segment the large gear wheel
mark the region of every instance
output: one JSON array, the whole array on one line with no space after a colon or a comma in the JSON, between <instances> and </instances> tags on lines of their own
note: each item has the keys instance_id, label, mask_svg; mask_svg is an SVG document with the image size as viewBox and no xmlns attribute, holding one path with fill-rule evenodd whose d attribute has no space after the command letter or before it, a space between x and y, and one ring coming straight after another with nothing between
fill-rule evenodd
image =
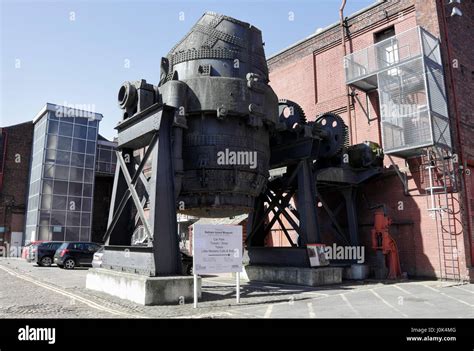
<instances>
[{"instance_id":1,"label":"large gear wheel","mask_svg":"<svg viewBox=\"0 0 474 351\"><path fill-rule=\"evenodd\" d=\"M286 127L290 130L294 128L297 124L301 125L306 123L306 117L304 112L300 105L290 100L284 99L279 99L279 119L281 123L285 123Z\"/></svg>"},{"instance_id":2,"label":"large gear wheel","mask_svg":"<svg viewBox=\"0 0 474 351\"><path fill-rule=\"evenodd\" d=\"M328 159L337 156L341 155L344 148L348 146L348 129L342 118L338 115L333 113L325 113L317 118L313 125L322 132L323 138L320 147L319 157Z\"/></svg>"}]
</instances>

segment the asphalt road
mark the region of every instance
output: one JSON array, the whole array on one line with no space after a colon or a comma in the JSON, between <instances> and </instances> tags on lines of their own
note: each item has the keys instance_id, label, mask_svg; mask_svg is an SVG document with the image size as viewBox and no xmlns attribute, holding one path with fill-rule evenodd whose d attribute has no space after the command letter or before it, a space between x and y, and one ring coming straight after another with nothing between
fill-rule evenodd
<instances>
[{"instance_id":1,"label":"asphalt road","mask_svg":"<svg viewBox=\"0 0 474 351\"><path fill-rule=\"evenodd\" d=\"M64 270L54 267L39 267L19 259L0 258L0 318L474 318L474 285L448 282L428 281L377 282L373 281L357 282L347 282L343 284L317 288L243 281L241 285L241 302L238 306L235 301L235 281L229 276L204 277L203 282L202 298L197 309L193 308L192 301L170 306L143 306L101 293L84 289L87 269L83 268L72 271Z\"/></svg>"}]
</instances>

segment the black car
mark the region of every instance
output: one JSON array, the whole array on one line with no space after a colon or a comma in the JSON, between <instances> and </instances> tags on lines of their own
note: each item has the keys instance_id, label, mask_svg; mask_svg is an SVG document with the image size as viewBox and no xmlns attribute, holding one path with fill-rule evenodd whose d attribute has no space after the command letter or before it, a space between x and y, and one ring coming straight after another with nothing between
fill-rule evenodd
<instances>
[{"instance_id":1,"label":"black car","mask_svg":"<svg viewBox=\"0 0 474 351\"><path fill-rule=\"evenodd\" d=\"M182 266L183 274L186 275L193 275L193 257L187 254L187 252L181 251Z\"/></svg>"},{"instance_id":2,"label":"black car","mask_svg":"<svg viewBox=\"0 0 474 351\"><path fill-rule=\"evenodd\" d=\"M36 246L36 251L34 255L35 256L34 261L40 266L48 267L52 265L54 256L56 251L64 242L52 241L47 242L42 242Z\"/></svg>"},{"instance_id":3,"label":"black car","mask_svg":"<svg viewBox=\"0 0 474 351\"><path fill-rule=\"evenodd\" d=\"M68 242L62 244L56 251L54 257L54 261L60 268L73 269L78 266L91 266L93 258L94 253L102 247L100 245L90 242Z\"/></svg>"}]
</instances>

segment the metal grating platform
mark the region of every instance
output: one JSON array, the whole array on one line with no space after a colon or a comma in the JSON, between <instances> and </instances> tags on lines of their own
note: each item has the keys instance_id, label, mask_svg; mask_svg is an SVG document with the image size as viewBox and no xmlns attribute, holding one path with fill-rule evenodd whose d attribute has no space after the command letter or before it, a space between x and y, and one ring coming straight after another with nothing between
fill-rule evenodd
<instances>
[{"instance_id":1,"label":"metal grating platform","mask_svg":"<svg viewBox=\"0 0 474 351\"><path fill-rule=\"evenodd\" d=\"M449 150L451 149L451 136L447 104L447 98L439 44L439 40L420 27L416 27L346 56L344 60L346 76L346 83L365 91L378 88L383 147L385 153L403 157L408 157L420 155L424 147L436 146Z\"/></svg>"}]
</instances>

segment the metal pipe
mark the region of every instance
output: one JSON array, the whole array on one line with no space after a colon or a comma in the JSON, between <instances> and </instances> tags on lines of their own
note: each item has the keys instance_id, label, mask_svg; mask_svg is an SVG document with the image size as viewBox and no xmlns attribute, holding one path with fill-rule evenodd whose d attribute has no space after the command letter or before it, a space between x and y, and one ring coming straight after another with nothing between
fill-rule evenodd
<instances>
[{"instance_id":1,"label":"metal pipe","mask_svg":"<svg viewBox=\"0 0 474 351\"><path fill-rule=\"evenodd\" d=\"M447 22L446 17L447 19L444 2L439 0L438 4L441 8L441 14L443 18L443 30L446 44L449 74L450 84L451 82L451 88L455 118L455 122L458 148L458 164L464 165L464 158L462 146L460 122L459 124L460 116L458 108L457 94L453 75L454 74L452 66L452 56L450 43L449 39ZM469 218L466 218L467 230L471 253L471 266L474 266L474 254L473 235L471 229L471 224ZM466 186L466 174L464 168L461 176L464 195L464 206L467 212L469 208L468 203L468 192Z\"/></svg>"},{"instance_id":2,"label":"metal pipe","mask_svg":"<svg viewBox=\"0 0 474 351\"><path fill-rule=\"evenodd\" d=\"M341 33L341 41L343 53L343 59L347 54L345 43L345 34L344 13L344 9L346 4L346 0L342 0L342 2L341 6L339 10L340 19ZM348 120L349 138L349 142L352 146L353 143L352 132L352 118L350 109L350 105L351 99L350 90L348 85L346 85L347 107Z\"/></svg>"}]
</instances>

